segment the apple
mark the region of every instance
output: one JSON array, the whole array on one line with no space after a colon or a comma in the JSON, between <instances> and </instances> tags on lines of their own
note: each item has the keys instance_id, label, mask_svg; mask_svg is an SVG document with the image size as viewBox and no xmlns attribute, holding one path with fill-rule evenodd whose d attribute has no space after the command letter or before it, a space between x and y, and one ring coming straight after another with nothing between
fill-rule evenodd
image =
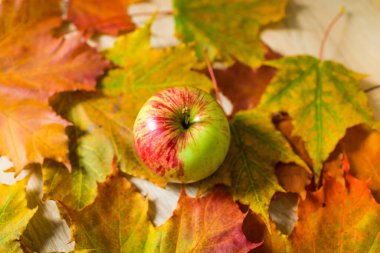
<instances>
[{"instance_id":1,"label":"apple","mask_svg":"<svg viewBox=\"0 0 380 253\"><path fill-rule=\"evenodd\" d=\"M135 149L140 159L150 170L164 178L169 182L184 183L188 183L195 182L207 177L216 171L224 160L229 148L230 140L230 134L229 123L221 107L214 99L211 95L197 88L185 87L177 87L163 90L148 99L141 109L135 121L133 129L134 143Z\"/></svg>"}]
</instances>

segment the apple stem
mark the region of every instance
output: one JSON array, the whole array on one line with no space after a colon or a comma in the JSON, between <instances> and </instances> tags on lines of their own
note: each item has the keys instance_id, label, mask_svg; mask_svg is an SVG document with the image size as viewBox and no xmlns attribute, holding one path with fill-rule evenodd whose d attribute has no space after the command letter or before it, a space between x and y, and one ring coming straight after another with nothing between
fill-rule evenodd
<instances>
[{"instance_id":1,"label":"apple stem","mask_svg":"<svg viewBox=\"0 0 380 253\"><path fill-rule=\"evenodd\" d=\"M182 126L186 129L189 128L190 124L190 109L188 107L184 107L186 108L183 108L182 112L184 119L183 117L183 122Z\"/></svg>"},{"instance_id":2,"label":"apple stem","mask_svg":"<svg viewBox=\"0 0 380 253\"><path fill-rule=\"evenodd\" d=\"M380 85L375 85L373 86L368 88L363 91L367 93L380 88Z\"/></svg>"},{"instance_id":3,"label":"apple stem","mask_svg":"<svg viewBox=\"0 0 380 253\"><path fill-rule=\"evenodd\" d=\"M165 16L172 15L174 14L173 10L167 10L165 11L149 12L142 12L130 13L130 16L150 16L155 15L159 16L157 15Z\"/></svg>"},{"instance_id":4,"label":"apple stem","mask_svg":"<svg viewBox=\"0 0 380 253\"><path fill-rule=\"evenodd\" d=\"M331 31L337 22L345 13L345 10L342 6L338 14L332 19L327 28L325 32L324 33L323 37L321 41L319 52L319 60L322 61L323 59L324 50L325 44L328 38Z\"/></svg>"},{"instance_id":5,"label":"apple stem","mask_svg":"<svg viewBox=\"0 0 380 253\"><path fill-rule=\"evenodd\" d=\"M220 95L220 91L219 90L218 85L213 69L209 60L206 52L204 52L203 55L205 59L205 61L207 65L208 71L213 83L216 96L217 101L222 108L225 114L226 115L227 115L224 106L223 108L222 100Z\"/></svg>"}]
</instances>

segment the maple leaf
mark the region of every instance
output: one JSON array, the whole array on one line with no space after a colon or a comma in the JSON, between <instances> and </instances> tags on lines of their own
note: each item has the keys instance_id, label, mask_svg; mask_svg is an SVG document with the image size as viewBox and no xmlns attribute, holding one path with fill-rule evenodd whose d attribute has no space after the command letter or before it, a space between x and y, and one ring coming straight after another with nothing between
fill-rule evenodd
<instances>
[{"instance_id":1,"label":"maple leaf","mask_svg":"<svg viewBox=\"0 0 380 253\"><path fill-rule=\"evenodd\" d=\"M240 0L228 1L224 0L212 1L198 0L194 1L178 0L173 0L176 28L176 33L185 43L195 42L198 56L203 59L205 51L211 60L218 59L230 61L232 59L236 59L250 66L255 67L259 66L264 57L264 47L261 43L258 35L261 27L269 23L280 20L285 16L286 0L255 1Z\"/></svg>"},{"instance_id":2,"label":"maple leaf","mask_svg":"<svg viewBox=\"0 0 380 253\"><path fill-rule=\"evenodd\" d=\"M342 147L350 162L350 167L352 175L360 179L369 183L369 187L377 201L380 202L380 134L378 130L369 128L364 126L357 126L348 130L346 135L342 141Z\"/></svg>"},{"instance_id":3,"label":"maple leaf","mask_svg":"<svg viewBox=\"0 0 380 253\"><path fill-rule=\"evenodd\" d=\"M312 158L314 170L318 177L322 169L322 163L334 149L339 140L344 136L346 129L357 124L362 123L373 124L372 114L368 106L366 94L358 86L359 81L363 76L352 71L337 63L330 61L325 61L321 62L316 58L309 56L300 56L298 57L287 57L277 60L268 62L268 65L278 68L277 74L269 85L266 92L263 96L259 106L265 110L273 112L285 111L289 113L293 120L294 129L292 134L300 136L305 142L306 148Z\"/></svg>"},{"instance_id":4,"label":"maple leaf","mask_svg":"<svg viewBox=\"0 0 380 253\"><path fill-rule=\"evenodd\" d=\"M0 37L7 36L11 34L16 33L20 30L26 31L26 27L33 25L42 20L47 19L54 17L58 17L61 14L60 5L61 0L48 0L44 1L44 4L40 4L40 0L29 0L27 1L23 0L19 1L13 0L8 0L0 2Z\"/></svg>"},{"instance_id":5,"label":"maple leaf","mask_svg":"<svg viewBox=\"0 0 380 253\"><path fill-rule=\"evenodd\" d=\"M53 113L48 105L31 99L19 99L9 95L0 94L0 128L2 132L0 136L0 153L11 158L17 171L21 170L25 165L31 162L41 162L47 157L66 163L67 149L67 137L65 134L65 129L66 122Z\"/></svg>"},{"instance_id":6,"label":"maple leaf","mask_svg":"<svg viewBox=\"0 0 380 253\"><path fill-rule=\"evenodd\" d=\"M83 30L91 34L97 32L113 35L117 35L119 32L133 30L135 27L130 17L127 13L127 9L128 5L139 1L133 0L110 0L106 1L98 0L83 1L79 0L70 0L68 7L68 19L74 23L80 30Z\"/></svg>"},{"instance_id":7,"label":"maple leaf","mask_svg":"<svg viewBox=\"0 0 380 253\"><path fill-rule=\"evenodd\" d=\"M151 19L144 27L124 36L119 37L112 48L107 53L107 58L121 68L110 71L101 84L102 89L106 94L127 96L135 112L132 116L133 120L129 118L127 120L133 124L134 119L137 114L136 108L139 109L149 97L153 95L160 90L170 87L187 86L193 86L208 91L213 87L211 82L207 77L192 70L193 69L200 69L205 64L200 64L191 48L181 45L173 48L157 49L151 48L150 43L150 28L154 19Z\"/></svg>"},{"instance_id":8,"label":"maple leaf","mask_svg":"<svg viewBox=\"0 0 380 253\"><path fill-rule=\"evenodd\" d=\"M229 152L224 162L215 174L201 182L201 193L215 185L221 183L230 186L234 199L249 206L252 211L260 215L269 228L269 218L268 207L271 199L275 192L279 191L283 191L277 180L275 173L275 166L278 162L289 163L294 162L306 169L308 168L299 157L295 155L285 138L276 130L271 122L269 117L257 111L252 110L238 113L233 118L230 125L231 131L231 144Z\"/></svg>"},{"instance_id":9,"label":"maple leaf","mask_svg":"<svg viewBox=\"0 0 380 253\"><path fill-rule=\"evenodd\" d=\"M305 201L301 201L298 208L298 213L299 219L293 232L290 237L291 242L295 252L335 252L338 250L341 252L379 252L380 248L380 205L373 199L366 183L362 182L348 174L345 177L346 182L341 183L334 178L326 178L324 185L318 192L313 193L309 193Z\"/></svg>"},{"instance_id":10,"label":"maple leaf","mask_svg":"<svg viewBox=\"0 0 380 253\"><path fill-rule=\"evenodd\" d=\"M58 91L82 89L94 89L96 79L103 71L107 64L96 51L82 42L80 36L73 36L69 38L53 38L52 29L60 25L60 1L49 0L41 4L37 1L10 1L1 2L0 15L0 70L0 96L2 101L0 107L0 123L2 132L0 153L9 157L18 173L27 163L41 163L45 157L56 159L63 162L67 162L67 138L65 138L64 127L66 123L57 116L48 106L48 97Z\"/></svg>"},{"instance_id":11,"label":"maple leaf","mask_svg":"<svg viewBox=\"0 0 380 253\"><path fill-rule=\"evenodd\" d=\"M105 252L143 252L149 233L153 230L153 226L150 222L147 214L148 208L148 201L124 178L120 176L111 176L106 182L98 185L98 195L94 203L78 212L70 209L69 214L72 224L72 231L76 244L76 249L93 249L100 253Z\"/></svg>"},{"instance_id":12,"label":"maple leaf","mask_svg":"<svg viewBox=\"0 0 380 253\"><path fill-rule=\"evenodd\" d=\"M22 252L21 247L19 240L22 233L25 229L29 221L37 210L38 209L30 209L27 207L26 192L25 194L26 179L11 186L0 184L0 222L1 226L0 235L0 251L3 252L15 253Z\"/></svg>"},{"instance_id":13,"label":"maple leaf","mask_svg":"<svg viewBox=\"0 0 380 253\"><path fill-rule=\"evenodd\" d=\"M167 49L152 49L149 43L150 23L143 28L125 36L119 37L114 46L107 54L109 59L121 68L110 71L101 84L107 96L97 94L91 95L80 93L65 93L52 99L52 104L58 113L73 123L83 132L102 131L112 144L117 160L118 166L125 172L131 175L147 178L161 186L165 183L163 179L154 174L140 163L134 150L132 129L136 117L140 109L148 98L166 87L181 86L192 86L208 90L212 89L212 82L205 76L190 69L199 65L193 52L188 48L183 46ZM149 59L145 55L150 55ZM68 103L71 107L67 108Z\"/></svg>"},{"instance_id":14,"label":"maple leaf","mask_svg":"<svg viewBox=\"0 0 380 253\"><path fill-rule=\"evenodd\" d=\"M80 136L74 136L73 142L72 161L72 169L71 174L63 165L47 161L43 164L42 169L44 181L44 187L45 199L47 197L64 202L68 206L75 209L81 209L90 204L95 200L97 193L97 182L103 182L111 172L114 154L111 142L100 132L93 133ZM77 135L75 129L71 135Z\"/></svg>"},{"instance_id":15,"label":"maple leaf","mask_svg":"<svg viewBox=\"0 0 380 253\"><path fill-rule=\"evenodd\" d=\"M187 196L184 189L182 190L178 205L171 218L164 224L157 228L154 235L149 238L149 248L150 252L231 252L246 252L259 246L262 243L252 243L247 240L242 230L242 225L245 215L241 213L237 204L233 202L232 197L221 188L217 188L204 197L195 199Z\"/></svg>"},{"instance_id":16,"label":"maple leaf","mask_svg":"<svg viewBox=\"0 0 380 253\"><path fill-rule=\"evenodd\" d=\"M72 223L73 233L77 249L93 249L100 253L105 252L189 252L193 251L202 252L246 252L258 246L246 240L241 227L245 215L241 213L237 205L228 194L221 190L217 190L200 199L192 199L182 192L178 206L174 213L172 218L160 227L154 228L148 217L148 203L127 180L121 176L113 175L103 184L99 184L99 193L94 203L80 211L68 210Z\"/></svg>"}]
</instances>

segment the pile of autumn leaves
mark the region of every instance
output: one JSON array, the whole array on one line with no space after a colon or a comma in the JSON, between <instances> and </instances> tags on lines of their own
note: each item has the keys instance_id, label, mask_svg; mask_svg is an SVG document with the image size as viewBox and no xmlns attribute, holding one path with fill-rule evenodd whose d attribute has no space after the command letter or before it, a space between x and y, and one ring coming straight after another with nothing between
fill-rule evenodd
<instances>
[{"instance_id":1,"label":"pile of autumn leaves","mask_svg":"<svg viewBox=\"0 0 380 253\"><path fill-rule=\"evenodd\" d=\"M122 0L98 1L71 0L67 6L66 21L62 18L62 4L59 0L0 1L0 120L0 152L12 161L16 173L25 170L42 174L44 201L48 199L59 202L62 214L70 225L76 250L93 250L99 252L246 252L255 248L254 252L334 252L338 248L343 252L380 252L380 206L375 200L380 201L380 137L364 94L357 85L362 76L336 63L305 56L279 58L264 47L258 37L262 26L284 17L286 0L254 1L234 1L174 0L173 4L177 35L184 43L172 48L154 49L149 44L151 19L143 28L136 29L125 12L128 3ZM164 187L166 183L141 165L135 155L132 143L132 126L138 111L147 98L166 87L189 85L211 91L213 86L204 71L204 51L210 60L227 62L231 67L216 72L221 91L232 101L234 108L231 124L232 143L226 160L216 173L199 183L200 194L210 192L201 198L190 198L182 191L177 208L170 220L156 228L148 216L149 203L128 180L126 175L142 177ZM37 208L28 208L25 191L26 179L11 186L0 184L0 252L38 252L27 237L32 233L27 226L34 218ZM288 231L271 219L269 213L271 202L294 198L291 192L298 193L298 220L293 230ZM101 53L85 43L94 34L120 35L113 47ZM68 32L68 22L75 24L80 33Z\"/></svg>"}]
</instances>

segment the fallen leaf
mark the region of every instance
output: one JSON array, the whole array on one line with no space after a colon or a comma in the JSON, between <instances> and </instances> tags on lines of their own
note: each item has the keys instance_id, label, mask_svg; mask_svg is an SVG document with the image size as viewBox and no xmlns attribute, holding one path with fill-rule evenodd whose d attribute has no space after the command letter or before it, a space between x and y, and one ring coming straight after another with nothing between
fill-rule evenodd
<instances>
[{"instance_id":1,"label":"fallen leaf","mask_svg":"<svg viewBox=\"0 0 380 253\"><path fill-rule=\"evenodd\" d=\"M188 197L183 189L177 207L174 212L173 216L164 224L156 229L154 235L149 238L149 252L203 252L207 253L220 252L239 252L244 253L259 246L262 243L252 243L247 240L242 230L242 226L245 215L241 213L237 204L233 202L232 197L221 188L218 188L211 192L204 197L196 199Z\"/></svg>"},{"instance_id":2,"label":"fallen leaf","mask_svg":"<svg viewBox=\"0 0 380 253\"><path fill-rule=\"evenodd\" d=\"M76 250L85 249L94 249L97 253L130 252L144 252L145 245L150 232L154 229L147 215L148 207L148 201L144 199L128 181L128 180L120 176L111 176L106 182L98 185L98 194L94 203L79 211L70 210L69 214L72 224L73 236L76 242L75 246Z\"/></svg>"},{"instance_id":3,"label":"fallen leaf","mask_svg":"<svg viewBox=\"0 0 380 253\"><path fill-rule=\"evenodd\" d=\"M130 4L138 1L132 0L110 0L106 1L98 0L89 0L85 1L77 0L70 0L68 6L68 20L72 21L80 30L83 30L87 33L92 34L96 32L108 34L112 35L116 35L121 32L133 30L135 26L127 12L128 6Z\"/></svg>"},{"instance_id":4,"label":"fallen leaf","mask_svg":"<svg viewBox=\"0 0 380 253\"><path fill-rule=\"evenodd\" d=\"M107 176L111 173L114 154L112 143L102 133L95 132L91 134L86 134L78 137L75 128L71 135L75 135L72 138L72 169L71 174L63 165L52 162L45 162L42 167L44 183L44 188L45 198L49 198L63 202L70 208L81 209L89 205L95 200L97 193L97 182L104 182Z\"/></svg>"},{"instance_id":5,"label":"fallen leaf","mask_svg":"<svg viewBox=\"0 0 380 253\"><path fill-rule=\"evenodd\" d=\"M263 96L259 107L273 113L283 111L288 112L291 117L294 128L292 135L299 135L305 142L306 148L313 162L313 168L318 178L322 169L322 164L334 149L340 139L344 136L346 129L360 123L364 123L373 124L372 112L369 108L367 98L365 94L360 88L358 83L363 76L352 71L337 63L330 61L319 62L319 60L310 56L300 56L296 57L285 57L281 59L268 62L268 65L278 68L277 73L269 85L266 92Z\"/></svg>"},{"instance_id":6,"label":"fallen leaf","mask_svg":"<svg viewBox=\"0 0 380 253\"><path fill-rule=\"evenodd\" d=\"M259 38L260 27L279 20L285 16L286 0L254 1L237 0L231 1L220 0L216 1L195 0L191 1L181 0L174 0L173 5L177 36L187 43L195 43L198 56L203 59L205 53L210 60L225 60L230 61L235 58L240 61L252 67L256 67L260 65L264 57L265 48Z\"/></svg>"},{"instance_id":7,"label":"fallen leaf","mask_svg":"<svg viewBox=\"0 0 380 253\"><path fill-rule=\"evenodd\" d=\"M37 1L21 1L9 0L1 3L0 14L0 43L1 47L0 56L0 95L1 99L0 110L0 123L2 132L0 153L9 157L14 164L17 173L28 163L42 162L44 158L52 158L67 163L67 139L64 132L66 122L62 120L49 108L48 97L57 92L65 90L87 89L94 89L97 77L102 74L107 64L97 52L85 44L78 35L67 38L53 38L53 29L59 26L61 22L60 15L60 1L49 0L42 4Z\"/></svg>"},{"instance_id":8,"label":"fallen leaf","mask_svg":"<svg viewBox=\"0 0 380 253\"><path fill-rule=\"evenodd\" d=\"M25 190L26 184L26 179L11 186L0 184L0 222L1 226L0 235L0 251L10 253L16 253L22 252L21 245L19 241L21 235L25 229L29 221L37 210L37 208L32 210L27 207L27 203Z\"/></svg>"},{"instance_id":9,"label":"fallen leaf","mask_svg":"<svg viewBox=\"0 0 380 253\"><path fill-rule=\"evenodd\" d=\"M44 1L44 4L40 4L40 0L18 0L20 1L12 0L8 0L0 2L0 34L3 36L7 36L13 33L18 33L19 30L27 31L26 27L33 25L39 21L51 18L60 16L61 11L60 8L60 4L61 0L48 0Z\"/></svg>"},{"instance_id":10,"label":"fallen leaf","mask_svg":"<svg viewBox=\"0 0 380 253\"><path fill-rule=\"evenodd\" d=\"M326 178L323 187L318 191L314 193L309 193L305 201L301 201L298 208L298 215L299 219L294 231L290 237L295 252L336 252L337 250L341 252L380 252L380 205L373 199L366 183L354 178L349 174L345 174L346 182L342 184L334 178Z\"/></svg>"},{"instance_id":11,"label":"fallen leaf","mask_svg":"<svg viewBox=\"0 0 380 253\"><path fill-rule=\"evenodd\" d=\"M268 66L261 66L255 69L241 63L237 62L226 69L215 69L214 71L216 79L218 83L219 90L230 100L233 106L232 115L242 110L252 109L258 105L261 97L270 81L276 73L276 69ZM272 51L268 47L268 51L265 56L266 59L272 59L279 58L280 55Z\"/></svg>"},{"instance_id":12,"label":"fallen leaf","mask_svg":"<svg viewBox=\"0 0 380 253\"><path fill-rule=\"evenodd\" d=\"M380 135L379 131L363 126L356 126L356 127L349 129L342 141L342 147L350 162L352 175L360 179L369 183L369 187L377 201L380 202Z\"/></svg>"},{"instance_id":13,"label":"fallen leaf","mask_svg":"<svg viewBox=\"0 0 380 253\"><path fill-rule=\"evenodd\" d=\"M137 113L146 100L157 92L168 87L190 86L199 88L209 92L213 86L210 80L206 76L191 70L202 68L204 64L199 63L192 49L184 45L180 45L172 48L156 49L150 47L150 33L151 20L143 28L139 29L132 33L119 37L112 48L106 54L108 59L120 68L110 71L101 84L102 89L106 94L115 96L120 95L125 96L133 107L135 114L131 115L132 119L127 119L131 125Z\"/></svg>"},{"instance_id":14,"label":"fallen leaf","mask_svg":"<svg viewBox=\"0 0 380 253\"><path fill-rule=\"evenodd\" d=\"M67 154L67 137L65 134L65 127L67 123L52 111L48 105L39 101L30 99L20 99L16 97L0 93L0 129L2 133L0 136L0 153L9 157L18 172L29 163L41 163L46 158L55 159L64 163L68 163Z\"/></svg>"},{"instance_id":15,"label":"fallen leaf","mask_svg":"<svg viewBox=\"0 0 380 253\"><path fill-rule=\"evenodd\" d=\"M234 199L249 206L251 210L260 215L269 228L269 216L268 209L271 199L275 192L283 190L276 178L275 169L276 164L280 162L285 163L295 162L303 167L307 170L307 166L303 162L292 150L289 144L280 132L276 131L269 117L257 111L253 110L239 113L237 113L233 118L230 125L231 131L231 144L229 152L224 162L215 174L201 182L201 193L217 184L224 184L231 187L231 191Z\"/></svg>"},{"instance_id":16,"label":"fallen leaf","mask_svg":"<svg viewBox=\"0 0 380 253\"><path fill-rule=\"evenodd\" d=\"M222 190L217 190L202 198L192 199L182 192L177 208L171 218L160 227L154 228L148 217L148 202L123 176L113 175L104 183L99 185L99 193L94 203L80 211L68 210L72 225L74 238L76 242L76 249L94 249L98 252L178 252L246 252L258 246L246 240L242 230L242 223L245 215L241 213L236 203L232 202L232 197Z\"/></svg>"}]
</instances>

